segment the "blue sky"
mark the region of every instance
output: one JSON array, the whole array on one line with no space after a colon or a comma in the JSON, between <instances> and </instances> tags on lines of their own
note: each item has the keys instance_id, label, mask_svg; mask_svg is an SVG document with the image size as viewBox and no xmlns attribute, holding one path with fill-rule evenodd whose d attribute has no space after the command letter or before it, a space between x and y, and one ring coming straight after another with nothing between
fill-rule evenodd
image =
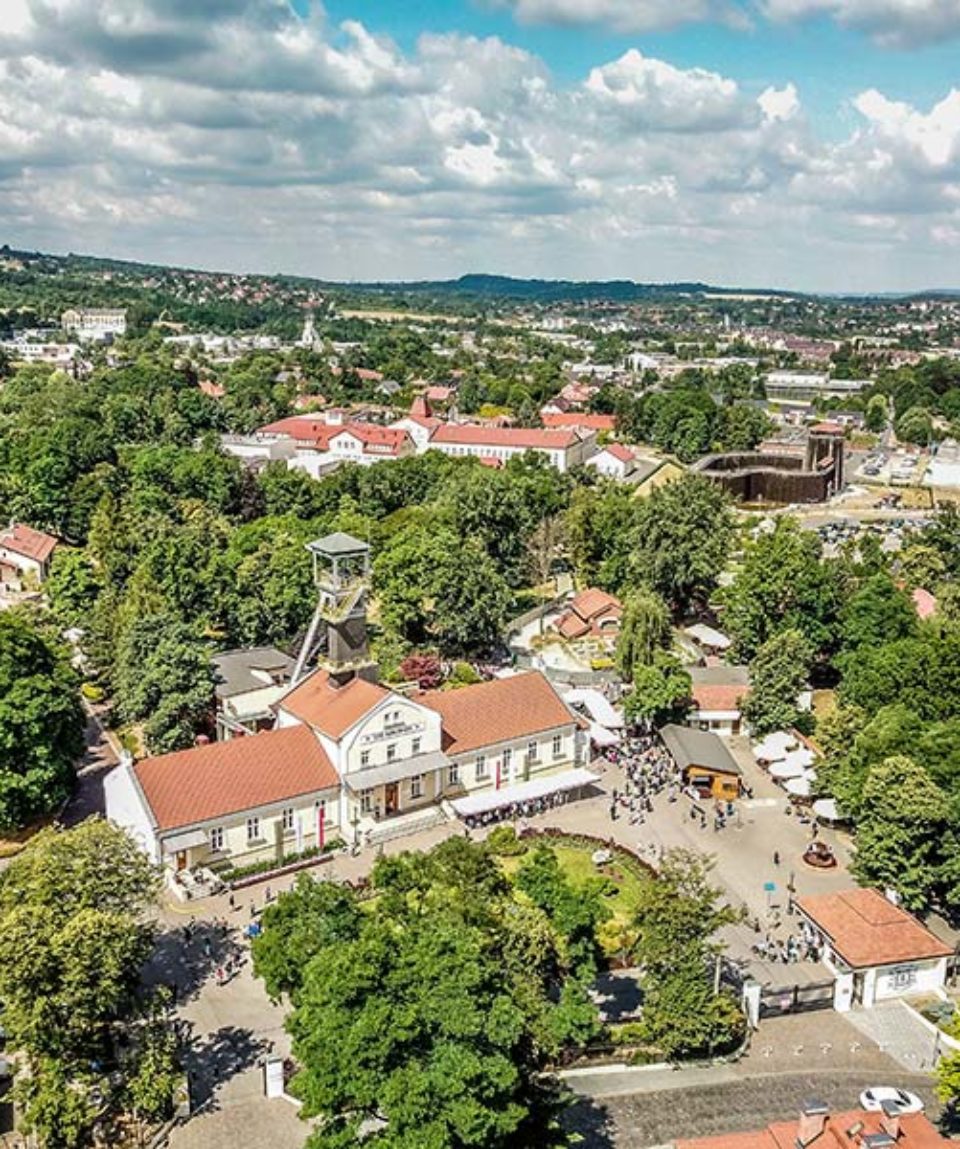
<instances>
[{"instance_id":1,"label":"blue sky","mask_svg":"<svg viewBox=\"0 0 960 1149\"><path fill-rule=\"evenodd\" d=\"M525 276L678 280L852 292L960 285L960 0L325 0L15 0L0 0L0 237L15 245L91 252L213 268L292 272L337 279L439 278L478 270Z\"/></svg>"}]
</instances>

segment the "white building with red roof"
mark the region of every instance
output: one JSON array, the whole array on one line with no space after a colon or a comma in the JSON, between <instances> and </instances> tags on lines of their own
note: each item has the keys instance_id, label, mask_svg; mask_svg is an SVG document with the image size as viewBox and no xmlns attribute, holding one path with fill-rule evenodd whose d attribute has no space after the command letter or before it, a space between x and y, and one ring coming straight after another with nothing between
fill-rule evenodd
<instances>
[{"instance_id":1,"label":"white building with red roof","mask_svg":"<svg viewBox=\"0 0 960 1149\"><path fill-rule=\"evenodd\" d=\"M595 432L566 429L537 429L444 423L435 429L427 446L453 456L498 460L504 463L529 451L542 455L561 472L565 472L589 459L597 449Z\"/></svg>"},{"instance_id":2,"label":"white building with red roof","mask_svg":"<svg viewBox=\"0 0 960 1149\"><path fill-rule=\"evenodd\" d=\"M609 443L603 447L587 461L587 465L593 468L603 476L622 482L629 480L637 469L637 460L634 452L622 444L618 443Z\"/></svg>"},{"instance_id":3,"label":"white building with red roof","mask_svg":"<svg viewBox=\"0 0 960 1149\"><path fill-rule=\"evenodd\" d=\"M844 1012L855 1006L869 1007L878 1002L919 994L937 994L945 985L948 959L953 955L953 947L939 938L902 907L894 904L875 889L854 888L833 893L808 896L797 899L795 904L800 914L813 928L823 945L823 965L835 977L834 1008Z\"/></svg>"},{"instance_id":4,"label":"white building with red roof","mask_svg":"<svg viewBox=\"0 0 960 1149\"><path fill-rule=\"evenodd\" d=\"M58 542L56 537L20 523L11 523L6 529L0 530L0 587L14 591L19 591L34 586L39 587L47 577L51 559Z\"/></svg>"}]
</instances>

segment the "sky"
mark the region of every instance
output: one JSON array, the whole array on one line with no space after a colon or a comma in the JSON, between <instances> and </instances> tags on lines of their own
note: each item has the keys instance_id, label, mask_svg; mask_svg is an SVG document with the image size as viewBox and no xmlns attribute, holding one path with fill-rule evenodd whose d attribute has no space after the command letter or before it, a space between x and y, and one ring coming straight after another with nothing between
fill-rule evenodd
<instances>
[{"instance_id":1,"label":"sky","mask_svg":"<svg viewBox=\"0 0 960 1149\"><path fill-rule=\"evenodd\" d=\"M225 270L294 273L341 280L449 278L472 272L578 279L624 278L822 291L891 291L960 286L960 0L325 0L0 0L0 240L15 247L78 252Z\"/></svg>"}]
</instances>

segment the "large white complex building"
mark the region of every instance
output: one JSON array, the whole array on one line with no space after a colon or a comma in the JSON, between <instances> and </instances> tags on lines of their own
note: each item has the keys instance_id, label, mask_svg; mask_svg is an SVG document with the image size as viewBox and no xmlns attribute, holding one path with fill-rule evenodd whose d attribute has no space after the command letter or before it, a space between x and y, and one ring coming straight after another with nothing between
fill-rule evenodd
<instances>
[{"instance_id":1,"label":"large white complex building","mask_svg":"<svg viewBox=\"0 0 960 1149\"><path fill-rule=\"evenodd\" d=\"M81 308L65 310L61 318L61 325L64 331L70 334L74 334L82 341L108 340L126 334L126 311L122 309L102 309Z\"/></svg>"}]
</instances>

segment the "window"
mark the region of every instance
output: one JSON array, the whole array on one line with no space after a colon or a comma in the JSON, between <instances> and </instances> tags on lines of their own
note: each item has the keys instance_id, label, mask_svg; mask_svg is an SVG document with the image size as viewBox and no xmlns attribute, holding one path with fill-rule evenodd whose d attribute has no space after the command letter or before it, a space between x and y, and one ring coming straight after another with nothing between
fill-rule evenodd
<instances>
[{"instance_id":1,"label":"window","mask_svg":"<svg viewBox=\"0 0 960 1149\"><path fill-rule=\"evenodd\" d=\"M527 752L527 757L529 761L536 761L537 758L538 744L535 740L528 743Z\"/></svg>"},{"instance_id":2,"label":"window","mask_svg":"<svg viewBox=\"0 0 960 1149\"><path fill-rule=\"evenodd\" d=\"M314 804L316 810L322 810L326 812L326 799L317 799Z\"/></svg>"},{"instance_id":3,"label":"window","mask_svg":"<svg viewBox=\"0 0 960 1149\"><path fill-rule=\"evenodd\" d=\"M562 735L557 734L553 736L552 745L552 753L554 758L559 758L562 754Z\"/></svg>"},{"instance_id":4,"label":"window","mask_svg":"<svg viewBox=\"0 0 960 1149\"><path fill-rule=\"evenodd\" d=\"M396 743L389 743L386 748L386 759L388 763L395 761L396 757Z\"/></svg>"},{"instance_id":5,"label":"window","mask_svg":"<svg viewBox=\"0 0 960 1149\"><path fill-rule=\"evenodd\" d=\"M293 808L285 808L282 812L282 826L284 833L293 833L295 826L295 812Z\"/></svg>"},{"instance_id":6,"label":"window","mask_svg":"<svg viewBox=\"0 0 960 1149\"><path fill-rule=\"evenodd\" d=\"M370 762L370 750L363 750L361 753L361 767L363 768L368 766Z\"/></svg>"},{"instance_id":7,"label":"window","mask_svg":"<svg viewBox=\"0 0 960 1149\"><path fill-rule=\"evenodd\" d=\"M410 795L411 799L420 799L423 795L423 775L415 775L410 778Z\"/></svg>"},{"instance_id":8,"label":"window","mask_svg":"<svg viewBox=\"0 0 960 1149\"><path fill-rule=\"evenodd\" d=\"M459 784L460 780L460 768L458 763L451 763L448 772L448 783L450 786Z\"/></svg>"},{"instance_id":9,"label":"window","mask_svg":"<svg viewBox=\"0 0 960 1149\"><path fill-rule=\"evenodd\" d=\"M421 750L421 740L418 736L412 740L412 755L418 755Z\"/></svg>"},{"instance_id":10,"label":"window","mask_svg":"<svg viewBox=\"0 0 960 1149\"><path fill-rule=\"evenodd\" d=\"M248 843L260 839L260 819L256 816L252 816L247 819L247 839Z\"/></svg>"},{"instance_id":11,"label":"window","mask_svg":"<svg viewBox=\"0 0 960 1149\"><path fill-rule=\"evenodd\" d=\"M502 761L503 771L505 774L509 772L512 756L512 748L507 747L502 754Z\"/></svg>"},{"instance_id":12,"label":"window","mask_svg":"<svg viewBox=\"0 0 960 1149\"><path fill-rule=\"evenodd\" d=\"M485 756L481 754L476 757L475 775L476 781L481 781L487 778L488 774Z\"/></svg>"},{"instance_id":13,"label":"window","mask_svg":"<svg viewBox=\"0 0 960 1149\"><path fill-rule=\"evenodd\" d=\"M365 790L361 792L360 799L360 806L362 814L368 814L372 811L373 797L373 790Z\"/></svg>"},{"instance_id":14,"label":"window","mask_svg":"<svg viewBox=\"0 0 960 1149\"><path fill-rule=\"evenodd\" d=\"M212 827L209 832L209 846L211 851L216 852L221 852L224 848L224 831L223 827Z\"/></svg>"}]
</instances>

